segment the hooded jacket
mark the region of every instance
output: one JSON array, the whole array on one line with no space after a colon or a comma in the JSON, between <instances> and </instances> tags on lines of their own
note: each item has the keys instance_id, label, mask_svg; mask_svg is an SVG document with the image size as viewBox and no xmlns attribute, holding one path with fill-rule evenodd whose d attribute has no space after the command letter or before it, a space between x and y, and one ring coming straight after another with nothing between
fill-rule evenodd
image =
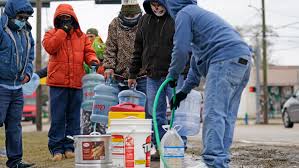
<instances>
[{"instance_id":1,"label":"hooded jacket","mask_svg":"<svg viewBox=\"0 0 299 168\"><path fill-rule=\"evenodd\" d=\"M141 68L145 68L147 72L147 76L155 79L159 79L162 77L166 77L171 59L171 54L173 46L174 24L173 20L167 12L162 17L157 17L153 12L150 5L150 0L146 0L143 4L146 13L139 22L135 42L134 51L130 66L130 79L135 79ZM161 0L155 2L157 2L166 8L165 4Z\"/></svg>"},{"instance_id":2,"label":"hooded jacket","mask_svg":"<svg viewBox=\"0 0 299 168\"><path fill-rule=\"evenodd\" d=\"M63 30L56 27L48 31L45 35L43 41L43 45L45 49L50 55L48 66L48 70L47 83L50 86L64 87L75 88L80 89L82 85L81 79L85 73L83 66L84 62L90 65L92 61L99 63L94 50L91 43L86 34L81 31L78 20L73 9L71 5L66 4L62 4L57 7L54 17L54 25L57 25L56 19L59 15L64 14L70 15L74 18L75 22L75 28L71 30L70 34L68 34Z\"/></svg>"},{"instance_id":3,"label":"hooded jacket","mask_svg":"<svg viewBox=\"0 0 299 168\"><path fill-rule=\"evenodd\" d=\"M177 79L179 74L183 71L185 63L187 62L188 54L188 50L192 43L192 53L191 68L199 74L198 79L202 76L206 76L209 68L209 64L219 61L230 59L236 57L247 55L250 56L250 51L248 46L241 38L238 32L235 31L234 28L214 13L205 10L197 6L196 0L163 0L167 3L167 8L170 14L175 20L175 28L176 30L174 38L174 47L172 55L172 59L169 71L168 77ZM194 85L194 81L186 81L187 85L190 84L186 90L190 91L191 85ZM195 74L191 74L191 76L196 76Z\"/></svg>"},{"instance_id":4,"label":"hooded jacket","mask_svg":"<svg viewBox=\"0 0 299 168\"><path fill-rule=\"evenodd\" d=\"M31 32L31 25L27 22L25 26L20 30L15 29L9 26L10 18L14 19L18 12L25 12L29 14L33 14L33 8L27 0L17 0L19 1L12 0L8 0L6 4L4 14L1 16L0 31L0 85L4 85L12 87L21 87L21 83L27 74L30 78L33 71L33 66L32 62L34 59L34 41Z\"/></svg>"}]
</instances>

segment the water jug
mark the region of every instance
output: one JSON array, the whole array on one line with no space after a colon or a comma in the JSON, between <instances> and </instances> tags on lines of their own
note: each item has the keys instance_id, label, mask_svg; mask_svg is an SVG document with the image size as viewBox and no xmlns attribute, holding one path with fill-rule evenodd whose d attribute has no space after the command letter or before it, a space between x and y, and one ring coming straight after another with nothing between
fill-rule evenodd
<instances>
[{"instance_id":1,"label":"water jug","mask_svg":"<svg viewBox=\"0 0 299 168\"><path fill-rule=\"evenodd\" d=\"M84 135L88 135L93 132L98 132L102 134L106 134L106 126L102 124L97 123L95 126L95 123L91 121L92 110L93 104L93 100L86 100L88 101L84 101L81 106L81 117L80 121L81 134Z\"/></svg>"},{"instance_id":2,"label":"water jug","mask_svg":"<svg viewBox=\"0 0 299 168\"><path fill-rule=\"evenodd\" d=\"M105 81L103 76L99 74L96 73L95 70L92 70L93 72L89 74L84 75L84 77L82 79L83 87L82 85L83 91L83 101L89 100L93 100L92 99L94 95L94 88L99 84L103 84Z\"/></svg>"},{"instance_id":3,"label":"water jug","mask_svg":"<svg viewBox=\"0 0 299 168\"><path fill-rule=\"evenodd\" d=\"M143 92L139 91L136 90L136 88L132 88L130 89L121 91L118 95L119 101L121 105L121 103L125 103L127 102L139 105L145 107L146 101L146 96Z\"/></svg>"},{"instance_id":4,"label":"water jug","mask_svg":"<svg viewBox=\"0 0 299 168\"><path fill-rule=\"evenodd\" d=\"M179 135L184 136L193 136L198 134L200 130L200 114L202 98L201 93L197 91L193 90L188 94L187 98L180 103L180 107L175 111L175 117L173 125L180 125L182 128L178 131Z\"/></svg>"},{"instance_id":5,"label":"water jug","mask_svg":"<svg viewBox=\"0 0 299 168\"><path fill-rule=\"evenodd\" d=\"M32 95L35 91L39 85L40 81L40 77L35 73L33 73L31 78L29 82L28 82L23 85L22 84L23 94L26 95Z\"/></svg>"},{"instance_id":6,"label":"water jug","mask_svg":"<svg viewBox=\"0 0 299 168\"><path fill-rule=\"evenodd\" d=\"M164 125L163 128L166 132L161 140L161 151L164 158L169 168L183 168L184 162L184 143L177 131L178 130L180 129L180 126L175 126L172 128L169 127L169 125ZM160 160L160 168L162 168L166 167L161 159Z\"/></svg>"},{"instance_id":7,"label":"water jug","mask_svg":"<svg viewBox=\"0 0 299 168\"><path fill-rule=\"evenodd\" d=\"M108 85L110 84L99 84L101 85L97 85L94 90L95 92L95 94L93 98L94 99L92 111L91 120L93 122L104 124L108 124L108 114L110 107L115 105L118 104L118 96L117 98L118 93L118 89L114 88L115 87Z\"/></svg>"}]
</instances>

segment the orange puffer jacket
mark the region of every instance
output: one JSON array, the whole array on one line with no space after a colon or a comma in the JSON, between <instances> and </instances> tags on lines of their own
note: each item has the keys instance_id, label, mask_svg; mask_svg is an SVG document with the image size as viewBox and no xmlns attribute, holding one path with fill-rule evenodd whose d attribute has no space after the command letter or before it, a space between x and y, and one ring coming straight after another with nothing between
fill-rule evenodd
<instances>
[{"instance_id":1,"label":"orange puffer jacket","mask_svg":"<svg viewBox=\"0 0 299 168\"><path fill-rule=\"evenodd\" d=\"M78 20L75 14L73 9L71 5L66 4L62 4L57 7L54 18L54 26L55 24L55 18L62 14L69 14L76 20L78 27L77 29L74 29L68 34L61 29L55 28L52 29L47 32L46 33L43 40L43 45L45 49L50 55L48 67L47 85L52 86L74 88L80 89L82 85L81 79L85 73L83 66L83 62L89 65L93 62L100 63L96 56L94 49L92 48L92 44L86 35L81 31Z\"/></svg>"}]
</instances>

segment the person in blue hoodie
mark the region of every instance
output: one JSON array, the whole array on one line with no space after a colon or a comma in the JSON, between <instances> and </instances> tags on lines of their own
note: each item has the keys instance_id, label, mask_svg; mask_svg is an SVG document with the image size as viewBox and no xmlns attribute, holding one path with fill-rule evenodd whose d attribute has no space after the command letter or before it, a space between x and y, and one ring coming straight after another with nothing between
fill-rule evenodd
<instances>
[{"instance_id":1,"label":"person in blue hoodie","mask_svg":"<svg viewBox=\"0 0 299 168\"><path fill-rule=\"evenodd\" d=\"M136 84L136 79L141 70L145 68L147 77L146 91L147 105L147 118L152 118L154 100L157 92L161 84L165 81L171 60L171 54L173 46L174 25L174 21L167 12L164 2L160 0L144 0L143 6L146 13L139 21L135 40L134 51L129 68L129 73L128 86L131 87ZM160 138L162 138L166 131L161 127L168 124L166 113L167 107L166 97L171 98L171 89L169 86L161 92L157 109L157 119ZM160 158L159 153L157 152L151 156L151 160L159 160ZM178 88L183 81L183 77L180 73ZM152 141L154 145L157 145L154 135ZM187 143L187 137L183 137L185 144Z\"/></svg>"},{"instance_id":2,"label":"person in blue hoodie","mask_svg":"<svg viewBox=\"0 0 299 168\"><path fill-rule=\"evenodd\" d=\"M4 13L1 17L0 28L0 102L0 124L5 124L6 148L8 160L5 164L10 168L21 168L30 167L34 164L29 164L22 161L22 157L23 153L22 148L22 134L21 121L24 101L23 100L22 84L26 83L30 80L33 70L33 66L32 62L34 59L34 41L31 32L31 27L28 21L28 19L34 12L32 7L28 0L8 0L6 3Z\"/></svg>"},{"instance_id":3,"label":"person in blue hoodie","mask_svg":"<svg viewBox=\"0 0 299 168\"><path fill-rule=\"evenodd\" d=\"M251 64L251 56L249 47L241 38L238 32L229 24L217 15L198 6L196 0L164 0L169 13L175 21L175 25L174 46L172 54L172 58L167 78L173 79L170 84L173 88L180 73L182 72L189 57L188 52L189 47L192 46L192 55L188 74L181 91L176 94L176 101L171 104L171 108L177 108L182 100L184 100L191 89L199 85L201 76L206 78L205 89L205 101L202 140L203 140L203 149L202 154L203 160L202 167L225 168L229 167L230 157L229 150L232 143L234 130L241 94L249 79Z\"/></svg>"}]
</instances>

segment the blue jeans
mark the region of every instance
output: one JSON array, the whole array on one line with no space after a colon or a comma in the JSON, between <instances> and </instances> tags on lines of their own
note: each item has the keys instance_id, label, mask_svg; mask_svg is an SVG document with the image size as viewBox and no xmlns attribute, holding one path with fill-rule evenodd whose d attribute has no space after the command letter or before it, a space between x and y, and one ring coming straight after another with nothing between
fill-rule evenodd
<instances>
[{"instance_id":1,"label":"blue jeans","mask_svg":"<svg viewBox=\"0 0 299 168\"><path fill-rule=\"evenodd\" d=\"M161 139L165 133L165 131L162 127L163 125L167 125L168 123L167 116L166 118L167 103L166 98L168 97L169 101L172 97L172 88L171 88L168 86L164 88L160 95L157 108L156 111L156 116L158 125L158 129L160 138ZM153 106L156 94L158 90L161 85L165 80L165 77L160 79L153 79L148 77L147 80L147 99L148 105L147 103L148 109L147 118L153 119ZM182 86L182 83L184 83L179 80L183 80L183 79L181 76L178 80L178 84L181 86L178 85L177 87L178 91ZM153 144L157 145L156 144L155 136L153 136ZM182 138L185 139L187 138Z\"/></svg>"},{"instance_id":2,"label":"blue jeans","mask_svg":"<svg viewBox=\"0 0 299 168\"><path fill-rule=\"evenodd\" d=\"M202 136L203 140L203 151L202 155L205 162L209 167L216 168L229 168L228 164L230 161L230 155L229 151L233 140L233 134L239 106L242 92L249 79L251 65L251 58L248 56L244 56L214 63L209 66L209 70L206 78L205 99L204 113L203 132ZM243 58L248 61L247 64L239 60Z\"/></svg>"},{"instance_id":3,"label":"blue jeans","mask_svg":"<svg viewBox=\"0 0 299 168\"><path fill-rule=\"evenodd\" d=\"M22 150L22 131L21 122L24 102L22 89L13 90L9 90L5 88L1 87L0 88L0 122L5 124L5 132L6 140L5 142L8 160L6 164L8 167L12 167L22 160L23 151Z\"/></svg>"},{"instance_id":4,"label":"blue jeans","mask_svg":"<svg viewBox=\"0 0 299 168\"><path fill-rule=\"evenodd\" d=\"M63 154L66 151L74 151L73 141L67 138L68 135L72 136L80 134L80 109L82 101L82 90L80 89L67 88L57 87L50 87L50 93L51 115L51 124L50 129L48 135L49 139L48 143L48 147L52 155L59 153Z\"/></svg>"}]
</instances>

